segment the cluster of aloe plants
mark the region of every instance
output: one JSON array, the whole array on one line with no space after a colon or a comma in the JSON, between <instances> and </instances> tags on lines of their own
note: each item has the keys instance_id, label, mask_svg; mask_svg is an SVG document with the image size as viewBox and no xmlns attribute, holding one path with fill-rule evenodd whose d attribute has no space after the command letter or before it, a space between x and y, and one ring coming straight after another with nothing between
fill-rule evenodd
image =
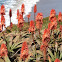
<instances>
[{"instance_id":1,"label":"cluster of aloe plants","mask_svg":"<svg viewBox=\"0 0 62 62\"><path fill-rule=\"evenodd\" d=\"M9 13L10 21L10 26L8 27L7 28L5 26L5 19L4 17L5 13L5 9L4 5L1 6L1 10L0 12L1 16L0 31L0 61L3 62L1 61L6 62L60 62L62 59L62 24L61 26L62 20L62 16L61 12L59 12L58 19L57 19L56 15L56 11L53 9L51 10L48 22L49 22L48 25L48 27L43 29L45 29L46 30L42 30L43 25L44 27L43 23L44 25L43 14L41 13L37 13L37 16L36 14L37 10L37 6L35 4L34 9L34 22L33 20L29 21L29 19L31 16L31 14L28 14L27 16L28 20L28 24L27 21L26 23L23 17L25 13L25 6L23 3L21 7L21 13L18 8L17 10L17 17L16 19L18 20L18 24L16 25L14 25L11 21L12 14L12 10L10 9ZM5 27L6 29L5 31L3 31L3 27Z\"/></svg>"}]
</instances>

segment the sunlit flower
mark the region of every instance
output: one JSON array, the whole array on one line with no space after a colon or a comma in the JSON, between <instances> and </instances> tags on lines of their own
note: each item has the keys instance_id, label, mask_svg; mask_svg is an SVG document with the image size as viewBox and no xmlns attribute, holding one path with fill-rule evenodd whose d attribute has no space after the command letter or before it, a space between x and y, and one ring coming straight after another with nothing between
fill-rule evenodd
<instances>
[{"instance_id":1,"label":"sunlit flower","mask_svg":"<svg viewBox=\"0 0 62 62\"><path fill-rule=\"evenodd\" d=\"M5 15L5 8L3 4L1 7L0 13L1 15Z\"/></svg>"},{"instance_id":2,"label":"sunlit flower","mask_svg":"<svg viewBox=\"0 0 62 62\"><path fill-rule=\"evenodd\" d=\"M0 56L2 57L3 56L7 56L8 52L7 49L6 44L3 43L1 46L0 51Z\"/></svg>"},{"instance_id":3,"label":"sunlit flower","mask_svg":"<svg viewBox=\"0 0 62 62\"><path fill-rule=\"evenodd\" d=\"M50 30L49 29L45 29L42 37L42 41L45 46L48 46L48 44L50 41Z\"/></svg>"},{"instance_id":4,"label":"sunlit flower","mask_svg":"<svg viewBox=\"0 0 62 62\"><path fill-rule=\"evenodd\" d=\"M36 17L36 25L37 29L41 29L42 28L43 20L43 14L42 13L38 13Z\"/></svg>"},{"instance_id":5,"label":"sunlit flower","mask_svg":"<svg viewBox=\"0 0 62 62\"><path fill-rule=\"evenodd\" d=\"M54 62L60 62L60 61L57 57Z\"/></svg>"},{"instance_id":6,"label":"sunlit flower","mask_svg":"<svg viewBox=\"0 0 62 62\"><path fill-rule=\"evenodd\" d=\"M37 11L37 7L35 3L34 9L34 13L38 12Z\"/></svg>"},{"instance_id":7,"label":"sunlit flower","mask_svg":"<svg viewBox=\"0 0 62 62\"><path fill-rule=\"evenodd\" d=\"M55 17L56 13L55 9L52 9L50 12L49 20L51 21L54 17Z\"/></svg>"},{"instance_id":8,"label":"sunlit flower","mask_svg":"<svg viewBox=\"0 0 62 62\"><path fill-rule=\"evenodd\" d=\"M62 20L62 16L61 12L59 12L58 17L58 21L61 22Z\"/></svg>"},{"instance_id":9,"label":"sunlit flower","mask_svg":"<svg viewBox=\"0 0 62 62\"><path fill-rule=\"evenodd\" d=\"M2 30L2 24L0 24L0 33Z\"/></svg>"},{"instance_id":10,"label":"sunlit flower","mask_svg":"<svg viewBox=\"0 0 62 62\"><path fill-rule=\"evenodd\" d=\"M57 28L57 19L54 17L48 25L48 29L53 30Z\"/></svg>"},{"instance_id":11,"label":"sunlit flower","mask_svg":"<svg viewBox=\"0 0 62 62\"><path fill-rule=\"evenodd\" d=\"M21 9L22 17L25 12L25 6L26 5L22 4Z\"/></svg>"},{"instance_id":12,"label":"sunlit flower","mask_svg":"<svg viewBox=\"0 0 62 62\"><path fill-rule=\"evenodd\" d=\"M1 20L2 28L3 31L3 25L5 28L5 18L2 14L1 16Z\"/></svg>"},{"instance_id":13,"label":"sunlit flower","mask_svg":"<svg viewBox=\"0 0 62 62\"><path fill-rule=\"evenodd\" d=\"M19 17L19 9L17 9L17 20Z\"/></svg>"},{"instance_id":14,"label":"sunlit flower","mask_svg":"<svg viewBox=\"0 0 62 62\"><path fill-rule=\"evenodd\" d=\"M23 27L24 23L24 22L23 18L21 14L19 14L18 23L18 27L21 32L21 28Z\"/></svg>"},{"instance_id":15,"label":"sunlit flower","mask_svg":"<svg viewBox=\"0 0 62 62\"><path fill-rule=\"evenodd\" d=\"M24 42L23 42L21 50L20 54L21 52L20 56L20 60L21 59L25 60L28 56L29 55L29 51L28 46L26 41Z\"/></svg>"},{"instance_id":16,"label":"sunlit flower","mask_svg":"<svg viewBox=\"0 0 62 62\"><path fill-rule=\"evenodd\" d=\"M32 20L30 21L29 32L33 32L31 33L35 32L35 30L34 21Z\"/></svg>"}]
</instances>

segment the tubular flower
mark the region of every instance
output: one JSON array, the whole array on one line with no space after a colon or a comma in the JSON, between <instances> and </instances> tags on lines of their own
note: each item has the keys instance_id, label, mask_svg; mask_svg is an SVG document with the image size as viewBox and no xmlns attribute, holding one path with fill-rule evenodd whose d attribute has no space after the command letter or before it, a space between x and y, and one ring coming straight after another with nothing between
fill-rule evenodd
<instances>
[{"instance_id":1,"label":"tubular flower","mask_svg":"<svg viewBox=\"0 0 62 62\"><path fill-rule=\"evenodd\" d=\"M2 57L3 56L7 56L7 52L8 54L6 44L3 43L1 46L0 51L0 56Z\"/></svg>"},{"instance_id":2,"label":"tubular flower","mask_svg":"<svg viewBox=\"0 0 62 62\"><path fill-rule=\"evenodd\" d=\"M29 14L28 13L27 18L30 18L31 14Z\"/></svg>"},{"instance_id":3,"label":"tubular flower","mask_svg":"<svg viewBox=\"0 0 62 62\"><path fill-rule=\"evenodd\" d=\"M0 24L0 33L2 30L2 24Z\"/></svg>"},{"instance_id":4,"label":"tubular flower","mask_svg":"<svg viewBox=\"0 0 62 62\"><path fill-rule=\"evenodd\" d=\"M23 4L22 3L21 10L22 16L25 11L25 5Z\"/></svg>"},{"instance_id":5,"label":"tubular flower","mask_svg":"<svg viewBox=\"0 0 62 62\"><path fill-rule=\"evenodd\" d=\"M60 61L57 57L54 62L60 62Z\"/></svg>"},{"instance_id":6,"label":"tubular flower","mask_svg":"<svg viewBox=\"0 0 62 62\"><path fill-rule=\"evenodd\" d=\"M32 19L30 22L29 32L33 32L32 33L34 32L35 34L35 30L34 21Z\"/></svg>"},{"instance_id":7,"label":"tubular flower","mask_svg":"<svg viewBox=\"0 0 62 62\"><path fill-rule=\"evenodd\" d=\"M37 29L41 29L42 28L43 20L42 22L43 18L43 14L42 13L38 13L36 17L36 25Z\"/></svg>"},{"instance_id":8,"label":"tubular flower","mask_svg":"<svg viewBox=\"0 0 62 62\"><path fill-rule=\"evenodd\" d=\"M23 28L24 22L22 15L20 13L18 20L18 27L20 30L21 31L22 26Z\"/></svg>"},{"instance_id":9,"label":"tubular flower","mask_svg":"<svg viewBox=\"0 0 62 62\"><path fill-rule=\"evenodd\" d=\"M1 19L2 29L4 25L5 28L5 19L3 15L2 14Z\"/></svg>"},{"instance_id":10,"label":"tubular flower","mask_svg":"<svg viewBox=\"0 0 62 62\"><path fill-rule=\"evenodd\" d=\"M19 9L17 9L17 20L19 17Z\"/></svg>"},{"instance_id":11,"label":"tubular flower","mask_svg":"<svg viewBox=\"0 0 62 62\"><path fill-rule=\"evenodd\" d=\"M49 29L45 29L42 37L42 41L45 46L48 46L48 44L50 41L50 30Z\"/></svg>"},{"instance_id":12,"label":"tubular flower","mask_svg":"<svg viewBox=\"0 0 62 62\"><path fill-rule=\"evenodd\" d=\"M52 9L50 13L49 19L50 21L55 17L56 13L55 9Z\"/></svg>"},{"instance_id":13,"label":"tubular flower","mask_svg":"<svg viewBox=\"0 0 62 62\"><path fill-rule=\"evenodd\" d=\"M38 12L37 11L37 7L35 3L34 9L34 13Z\"/></svg>"},{"instance_id":14,"label":"tubular flower","mask_svg":"<svg viewBox=\"0 0 62 62\"><path fill-rule=\"evenodd\" d=\"M57 19L55 18L54 17L48 25L48 29L53 30L57 28Z\"/></svg>"},{"instance_id":15,"label":"tubular flower","mask_svg":"<svg viewBox=\"0 0 62 62\"><path fill-rule=\"evenodd\" d=\"M12 16L12 10L10 8L9 15L11 18Z\"/></svg>"},{"instance_id":16,"label":"tubular flower","mask_svg":"<svg viewBox=\"0 0 62 62\"><path fill-rule=\"evenodd\" d=\"M62 16L61 12L59 12L58 17L58 21L61 22L62 20Z\"/></svg>"},{"instance_id":17,"label":"tubular flower","mask_svg":"<svg viewBox=\"0 0 62 62\"><path fill-rule=\"evenodd\" d=\"M20 54L21 52L20 56L20 60L21 59L25 60L28 56L29 55L29 51L28 46L26 41L24 42L23 42L21 50Z\"/></svg>"},{"instance_id":18,"label":"tubular flower","mask_svg":"<svg viewBox=\"0 0 62 62\"><path fill-rule=\"evenodd\" d=\"M1 7L0 13L1 15L5 15L5 8L3 4Z\"/></svg>"}]
</instances>

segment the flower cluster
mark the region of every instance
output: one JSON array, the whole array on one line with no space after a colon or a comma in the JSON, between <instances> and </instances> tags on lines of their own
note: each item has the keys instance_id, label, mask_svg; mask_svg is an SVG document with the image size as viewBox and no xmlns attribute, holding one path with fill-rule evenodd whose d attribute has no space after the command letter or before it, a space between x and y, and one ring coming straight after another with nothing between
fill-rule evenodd
<instances>
[{"instance_id":1,"label":"flower cluster","mask_svg":"<svg viewBox=\"0 0 62 62\"><path fill-rule=\"evenodd\" d=\"M1 44L0 51L0 57L7 56L8 52L7 49L6 44L2 43L4 44Z\"/></svg>"},{"instance_id":2,"label":"flower cluster","mask_svg":"<svg viewBox=\"0 0 62 62\"><path fill-rule=\"evenodd\" d=\"M27 42L25 42L27 41L23 42L21 50L20 54L21 52L20 56L20 59L23 59L24 60L28 57L29 53Z\"/></svg>"},{"instance_id":3,"label":"flower cluster","mask_svg":"<svg viewBox=\"0 0 62 62\"><path fill-rule=\"evenodd\" d=\"M37 29L41 29L42 28L43 20L43 14L42 13L38 13L36 17L36 25Z\"/></svg>"}]
</instances>

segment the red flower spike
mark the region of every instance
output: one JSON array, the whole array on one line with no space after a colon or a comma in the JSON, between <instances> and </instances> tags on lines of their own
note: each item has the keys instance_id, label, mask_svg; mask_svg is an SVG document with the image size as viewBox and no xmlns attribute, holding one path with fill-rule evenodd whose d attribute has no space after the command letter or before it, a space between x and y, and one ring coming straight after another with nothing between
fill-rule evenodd
<instances>
[{"instance_id":1,"label":"red flower spike","mask_svg":"<svg viewBox=\"0 0 62 62\"><path fill-rule=\"evenodd\" d=\"M60 61L57 57L54 62L60 62Z\"/></svg>"},{"instance_id":2,"label":"red flower spike","mask_svg":"<svg viewBox=\"0 0 62 62\"><path fill-rule=\"evenodd\" d=\"M24 62L27 57L28 57L29 53L27 42L25 42L27 41L23 42L21 50L20 54L21 52L20 57L20 58L24 60Z\"/></svg>"},{"instance_id":3,"label":"red flower spike","mask_svg":"<svg viewBox=\"0 0 62 62\"><path fill-rule=\"evenodd\" d=\"M0 51L1 49L0 54L1 58L3 56L7 56L8 51L7 50L6 44L3 43L1 46Z\"/></svg>"},{"instance_id":4,"label":"red flower spike","mask_svg":"<svg viewBox=\"0 0 62 62\"><path fill-rule=\"evenodd\" d=\"M9 12L9 16L12 17L12 10L10 8Z\"/></svg>"},{"instance_id":5,"label":"red flower spike","mask_svg":"<svg viewBox=\"0 0 62 62\"><path fill-rule=\"evenodd\" d=\"M58 21L61 22L62 20L62 16L61 12L59 12L58 17Z\"/></svg>"},{"instance_id":6,"label":"red flower spike","mask_svg":"<svg viewBox=\"0 0 62 62\"><path fill-rule=\"evenodd\" d=\"M0 33L2 30L2 24L0 24Z\"/></svg>"},{"instance_id":7,"label":"red flower spike","mask_svg":"<svg viewBox=\"0 0 62 62\"><path fill-rule=\"evenodd\" d=\"M21 14L19 14L18 21L18 27L21 32L21 28L23 27L24 23L24 22L23 18Z\"/></svg>"},{"instance_id":8,"label":"red flower spike","mask_svg":"<svg viewBox=\"0 0 62 62\"><path fill-rule=\"evenodd\" d=\"M41 51L44 51L45 47L45 45L41 45L40 48Z\"/></svg>"},{"instance_id":9,"label":"red flower spike","mask_svg":"<svg viewBox=\"0 0 62 62\"><path fill-rule=\"evenodd\" d=\"M17 11L17 20L19 17L19 8Z\"/></svg>"},{"instance_id":10,"label":"red flower spike","mask_svg":"<svg viewBox=\"0 0 62 62\"><path fill-rule=\"evenodd\" d=\"M50 21L55 17L56 13L55 9L52 9L50 13L49 19Z\"/></svg>"},{"instance_id":11,"label":"red flower spike","mask_svg":"<svg viewBox=\"0 0 62 62\"><path fill-rule=\"evenodd\" d=\"M42 28L43 20L42 22L43 18L43 14L42 13L38 13L36 17L36 25L37 29L41 29Z\"/></svg>"},{"instance_id":12,"label":"red flower spike","mask_svg":"<svg viewBox=\"0 0 62 62\"><path fill-rule=\"evenodd\" d=\"M3 15L2 14L1 19L2 29L3 31L3 25L5 28L5 19Z\"/></svg>"},{"instance_id":13,"label":"red flower spike","mask_svg":"<svg viewBox=\"0 0 62 62\"><path fill-rule=\"evenodd\" d=\"M45 46L48 46L48 44L50 41L50 30L49 29L45 29L42 37L42 41Z\"/></svg>"},{"instance_id":14,"label":"red flower spike","mask_svg":"<svg viewBox=\"0 0 62 62\"><path fill-rule=\"evenodd\" d=\"M1 12L0 10L1 15L5 15L5 8L3 4L1 7Z\"/></svg>"},{"instance_id":15,"label":"red flower spike","mask_svg":"<svg viewBox=\"0 0 62 62\"><path fill-rule=\"evenodd\" d=\"M25 5L23 4L22 3L21 10L22 16L25 11Z\"/></svg>"},{"instance_id":16,"label":"red flower spike","mask_svg":"<svg viewBox=\"0 0 62 62\"><path fill-rule=\"evenodd\" d=\"M35 32L35 30L34 21L32 19L30 22L29 32L33 32L31 33Z\"/></svg>"},{"instance_id":17,"label":"red flower spike","mask_svg":"<svg viewBox=\"0 0 62 62\"><path fill-rule=\"evenodd\" d=\"M34 13L38 12L37 11L37 7L35 3L34 9Z\"/></svg>"},{"instance_id":18,"label":"red flower spike","mask_svg":"<svg viewBox=\"0 0 62 62\"><path fill-rule=\"evenodd\" d=\"M53 30L57 28L57 19L54 17L48 25L48 29Z\"/></svg>"}]
</instances>

